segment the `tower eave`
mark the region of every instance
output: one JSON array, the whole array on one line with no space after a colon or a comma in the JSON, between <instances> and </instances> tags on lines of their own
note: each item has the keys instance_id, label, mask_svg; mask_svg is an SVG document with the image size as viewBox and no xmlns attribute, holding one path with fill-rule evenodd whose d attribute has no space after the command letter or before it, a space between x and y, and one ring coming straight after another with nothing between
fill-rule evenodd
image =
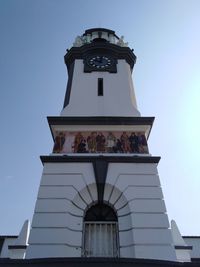
<instances>
[{"instance_id":1,"label":"tower eave","mask_svg":"<svg viewBox=\"0 0 200 267\"><path fill-rule=\"evenodd\" d=\"M66 126L67 127L77 125L82 126L91 126L96 125L101 126L105 125L106 126L132 126L145 127L146 136L147 140L149 136L152 128L155 117L100 117L102 116L96 117L69 117L63 116L59 117L55 116L49 116L47 117L48 123L52 134L53 140L55 137L55 129Z\"/></svg>"},{"instance_id":2,"label":"tower eave","mask_svg":"<svg viewBox=\"0 0 200 267\"><path fill-rule=\"evenodd\" d=\"M75 59L85 59L89 52L90 53L107 53L112 54L118 59L125 59L126 61L130 66L131 70L133 70L134 65L136 62L136 57L134 53L133 54L133 50L128 47L121 47L117 45L109 43L96 42L94 43L86 44L80 47L73 47L69 50L67 50L67 52L64 58L65 63L69 72L71 64L73 63Z\"/></svg>"},{"instance_id":3,"label":"tower eave","mask_svg":"<svg viewBox=\"0 0 200 267\"><path fill-rule=\"evenodd\" d=\"M58 117L56 116L48 116L47 118L49 125L78 125L76 124L83 125L148 125L152 126L154 121L155 117L107 117L109 116L104 117L100 116L96 117L75 117L69 116L71 117L63 116Z\"/></svg>"},{"instance_id":4,"label":"tower eave","mask_svg":"<svg viewBox=\"0 0 200 267\"><path fill-rule=\"evenodd\" d=\"M99 159L103 159L103 160L108 162L109 163L151 163L158 164L161 158L162 157L156 156L136 156L138 155L130 156L109 156L105 155L89 156L79 156L59 155L58 156L52 155L48 156L42 155L41 154L40 158L43 164L46 163L57 163L76 162L92 162L92 163Z\"/></svg>"},{"instance_id":5,"label":"tower eave","mask_svg":"<svg viewBox=\"0 0 200 267\"><path fill-rule=\"evenodd\" d=\"M120 39L119 38L115 33L115 31L109 29L103 28L93 28L86 30L84 34L82 35L84 36L88 34L90 34L94 32L106 32L110 34L113 34L116 38Z\"/></svg>"}]
</instances>

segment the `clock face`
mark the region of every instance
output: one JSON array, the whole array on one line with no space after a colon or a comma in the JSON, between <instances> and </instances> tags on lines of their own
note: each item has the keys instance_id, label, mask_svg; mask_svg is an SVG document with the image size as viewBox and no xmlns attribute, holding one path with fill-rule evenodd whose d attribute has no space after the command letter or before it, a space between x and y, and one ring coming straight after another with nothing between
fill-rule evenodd
<instances>
[{"instance_id":1,"label":"clock face","mask_svg":"<svg viewBox=\"0 0 200 267\"><path fill-rule=\"evenodd\" d=\"M101 55L97 55L90 57L87 61L88 65L96 69L102 70L107 69L112 66L113 60L108 56Z\"/></svg>"}]
</instances>

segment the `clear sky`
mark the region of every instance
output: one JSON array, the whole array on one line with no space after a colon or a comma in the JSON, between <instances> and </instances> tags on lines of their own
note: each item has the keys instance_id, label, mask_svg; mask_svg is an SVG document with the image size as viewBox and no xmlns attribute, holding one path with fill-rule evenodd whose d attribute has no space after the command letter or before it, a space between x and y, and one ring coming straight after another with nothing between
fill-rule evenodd
<instances>
[{"instance_id":1,"label":"clear sky","mask_svg":"<svg viewBox=\"0 0 200 267\"><path fill-rule=\"evenodd\" d=\"M42 165L38 156L48 154L52 152L53 143L46 117L59 115L63 104L67 80L67 73L63 58L66 49L70 48L76 36L82 34L87 28L102 27L114 30L118 36L124 35L130 47L134 49L137 59L133 74L134 83L139 110L143 116L156 116L149 140L149 147L152 155L161 156L161 160L158 167L169 219L175 219L183 235L200 235L200 178L199 170L200 166L199 152L200 148L199 130L200 95L200 0L100 0L0 0L0 112L1 116L0 145L1 150L0 161L0 235L18 234L25 219L31 219L33 213L42 171Z\"/></svg>"}]
</instances>

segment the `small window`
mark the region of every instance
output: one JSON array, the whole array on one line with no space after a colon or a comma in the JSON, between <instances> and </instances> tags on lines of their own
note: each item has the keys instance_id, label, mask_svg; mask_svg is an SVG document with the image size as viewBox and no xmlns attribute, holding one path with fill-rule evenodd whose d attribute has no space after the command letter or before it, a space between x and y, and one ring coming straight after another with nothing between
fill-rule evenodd
<instances>
[{"instance_id":1,"label":"small window","mask_svg":"<svg viewBox=\"0 0 200 267\"><path fill-rule=\"evenodd\" d=\"M103 96L103 78L98 78L98 96Z\"/></svg>"},{"instance_id":2,"label":"small window","mask_svg":"<svg viewBox=\"0 0 200 267\"><path fill-rule=\"evenodd\" d=\"M119 257L118 236L118 221L117 216L114 210L109 206L105 204L97 204L89 208L86 213L84 217L84 227L83 248L82 255L86 257Z\"/></svg>"}]
</instances>

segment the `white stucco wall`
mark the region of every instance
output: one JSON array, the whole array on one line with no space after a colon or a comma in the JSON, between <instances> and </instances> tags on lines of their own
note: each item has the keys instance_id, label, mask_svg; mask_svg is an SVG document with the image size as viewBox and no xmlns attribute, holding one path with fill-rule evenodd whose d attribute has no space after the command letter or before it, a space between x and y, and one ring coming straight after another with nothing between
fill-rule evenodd
<instances>
[{"instance_id":1,"label":"white stucco wall","mask_svg":"<svg viewBox=\"0 0 200 267\"><path fill-rule=\"evenodd\" d=\"M183 236L184 241L185 241L188 246L192 246L192 249L190 253L191 254L191 258L200 258L200 236L196 237L195 236L193 237L194 236L189 237L185 237Z\"/></svg>"},{"instance_id":2,"label":"white stucco wall","mask_svg":"<svg viewBox=\"0 0 200 267\"><path fill-rule=\"evenodd\" d=\"M132 80L130 68L129 64L124 60L118 60L117 69L117 73L101 72L84 73L83 70L84 69L83 60L75 60L75 64L69 105L62 110L61 116L141 116L137 108L135 94L133 85ZM97 91L97 84L98 78L103 78L104 92L103 96L98 96Z\"/></svg>"},{"instance_id":3,"label":"white stucco wall","mask_svg":"<svg viewBox=\"0 0 200 267\"><path fill-rule=\"evenodd\" d=\"M9 256L9 252L10 254L8 247L8 246L13 245L14 245L17 239L17 237L13 238L8 237L6 238L5 239L1 250L0 257L1 258L8 258Z\"/></svg>"},{"instance_id":4,"label":"white stucco wall","mask_svg":"<svg viewBox=\"0 0 200 267\"><path fill-rule=\"evenodd\" d=\"M176 260L175 253L172 243L171 233L169 229L169 224L159 179L156 164L117 163L111 163L108 168L107 181L104 198L117 209L119 224L120 254L121 257L130 257L156 259L169 260Z\"/></svg>"},{"instance_id":5,"label":"white stucco wall","mask_svg":"<svg viewBox=\"0 0 200 267\"><path fill-rule=\"evenodd\" d=\"M44 168L35 209L26 257L28 258L49 257L81 257L82 253L82 243L83 223L84 213L88 206L97 201L97 190L93 167L92 163L45 163ZM156 164L126 163L109 163L104 194L104 201L114 207L117 213L119 230L120 257L161 259L166 260L175 260L175 252L172 245L171 233L169 229L168 219L158 176Z\"/></svg>"},{"instance_id":6,"label":"white stucco wall","mask_svg":"<svg viewBox=\"0 0 200 267\"><path fill-rule=\"evenodd\" d=\"M97 191L92 163L53 163L45 164L37 199L32 224L32 228L30 233L29 244L26 255L26 258L49 257L81 257L82 238L83 216L85 208L91 203L97 201Z\"/></svg>"}]
</instances>

